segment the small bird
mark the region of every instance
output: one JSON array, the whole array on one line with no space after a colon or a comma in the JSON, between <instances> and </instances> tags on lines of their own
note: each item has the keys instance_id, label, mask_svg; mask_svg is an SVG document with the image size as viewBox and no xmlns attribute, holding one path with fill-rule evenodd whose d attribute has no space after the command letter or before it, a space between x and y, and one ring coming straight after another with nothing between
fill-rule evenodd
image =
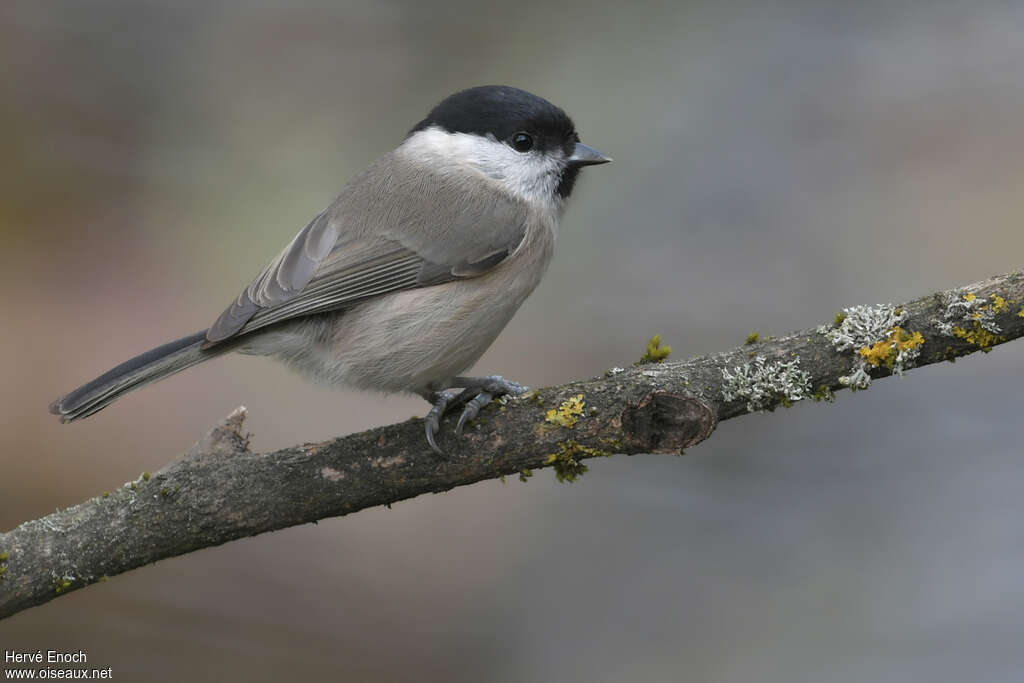
<instances>
[{"instance_id":1,"label":"small bird","mask_svg":"<svg viewBox=\"0 0 1024 683\"><path fill-rule=\"evenodd\" d=\"M562 110L541 97L510 86L481 86L457 92L442 101L406 135L402 143L351 180L326 210L314 217L207 329L160 346L127 361L54 402L49 409L65 423L90 416L131 391L228 352L273 357L318 382L370 390L417 393L433 405L424 420L427 443L441 455L435 437L444 414L462 407L455 434L495 397L523 392L527 388L499 376L469 377L460 375L480 358L542 278L551 259L558 223L582 167L609 162L610 158L581 142L572 121Z\"/></svg>"}]
</instances>

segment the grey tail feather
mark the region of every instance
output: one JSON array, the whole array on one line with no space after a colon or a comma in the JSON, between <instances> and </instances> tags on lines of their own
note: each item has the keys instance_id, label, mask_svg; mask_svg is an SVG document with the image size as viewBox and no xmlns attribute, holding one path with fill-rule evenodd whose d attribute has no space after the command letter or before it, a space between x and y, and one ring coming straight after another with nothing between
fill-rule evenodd
<instances>
[{"instance_id":1,"label":"grey tail feather","mask_svg":"<svg viewBox=\"0 0 1024 683\"><path fill-rule=\"evenodd\" d=\"M50 412L60 416L61 422L68 422L90 416L126 394L145 385L158 381L197 364L231 350L234 345L225 345L206 351L200 348L206 337L206 330L168 343L128 360L50 404Z\"/></svg>"}]
</instances>

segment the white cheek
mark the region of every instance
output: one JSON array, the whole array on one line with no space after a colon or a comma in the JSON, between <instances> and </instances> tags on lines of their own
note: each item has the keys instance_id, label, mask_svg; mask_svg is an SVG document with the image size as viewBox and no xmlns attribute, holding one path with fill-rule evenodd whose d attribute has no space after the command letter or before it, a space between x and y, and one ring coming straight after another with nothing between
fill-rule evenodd
<instances>
[{"instance_id":1,"label":"white cheek","mask_svg":"<svg viewBox=\"0 0 1024 683\"><path fill-rule=\"evenodd\" d=\"M438 128L430 128L413 134L402 144L409 152L438 166L470 164L499 184L508 192L533 204L558 209L562 202L556 193L564 165L560 159L534 152L524 153L517 152L507 145L494 139L471 134L449 133Z\"/></svg>"}]
</instances>

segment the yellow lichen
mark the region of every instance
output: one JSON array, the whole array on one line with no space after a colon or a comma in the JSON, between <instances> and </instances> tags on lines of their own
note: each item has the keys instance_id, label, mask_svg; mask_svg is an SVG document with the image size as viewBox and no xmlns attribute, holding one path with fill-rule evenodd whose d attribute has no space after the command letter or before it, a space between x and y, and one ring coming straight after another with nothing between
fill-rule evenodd
<instances>
[{"instance_id":1,"label":"yellow lichen","mask_svg":"<svg viewBox=\"0 0 1024 683\"><path fill-rule=\"evenodd\" d=\"M876 342L872 347L861 347L858 352L863 357L865 361L877 367L887 361L893 354L891 343L888 339Z\"/></svg>"},{"instance_id":2,"label":"yellow lichen","mask_svg":"<svg viewBox=\"0 0 1024 683\"><path fill-rule=\"evenodd\" d=\"M1022 307L1018 313L1017 314L1018 317L1024 318L1024 306L1022 306Z\"/></svg>"},{"instance_id":3,"label":"yellow lichen","mask_svg":"<svg viewBox=\"0 0 1024 683\"><path fill-rule=\"evenodd\" d=\"M1006 340L1005 336L1001 335L1002 330L995 320L996 316L1008 312L1011 305L1016 305L1018 301L994 294L987 298L981 298L973 293L959 294L959 298L947 303L944 321L939 327L945 334L962 339L985 352L991 351L991 347ZM1017 315L1024 318L1024 307ZM960 325L953 325L953 321L959 321Z\"/></svg>"},{"instance_id":4,"label":"yellow lichen","mask_svg":"<svg viewBox=\"0 0 1024 683\"><path fill-rule=\"evenodd\" d=\"M959 326L953 326L953 334L957 337L977 346L984 352L990 351L992 346L1002 341L1002 337L991 332L983 328L979 322L975 322L971 329L966 329Z\"/></svg>"},{"instance_id":5,"label":"yellow lichen","mask_svg":"<svg viewBox=\"0 0 1024 683\"><path fill-rule=\"evenodd\" d=\"M899 326L895 326L890 330L886 339L877 342L870 347L866 346L860 348L858 352L864 361L876 367L883 366L892 369L896 360L900 353L920 347L925 341L920 332L908 333Z\"/></svg>"},{"instance_id":6,"label":"yellow lichen","mask_svg":"<svg viewBox=\"0 0 1024 683\"><path fill-rule=\"evenodd\" d=\"M898 326L893 329L891 334L894 335L893 341L893 345L897 351L904 351L922 346L925 341L923 335L919 332L907 333Z\"/></svg>"},{"instance_id":7,"label":"yellow lichen","mask_svg":"<svg viewBox=\"0 0 1024 683\"><path fill-rule=\"evenodd\" d=\"M581 457L610 457L613 453L601 449L585 446L573 440L558 444L559 449L558 453L549 454L545 463L554 466L557 480L561 482L573 482L588 471L588 467L580 462Z\"/></svg>"},{"instance_id":8,"label":"yellow lichen","mask_svg":"<svg viewBox=\"0 0 1024 683\"><path fill-rule=\"evenodd\" d=\"M547 411L545 420L549 423L568 428L572 428L577 422L580 416L583 414L585 403L583 399L583 394L578 394L565 401L556 409L551 409Z\"/></svg>"}]
</instances>

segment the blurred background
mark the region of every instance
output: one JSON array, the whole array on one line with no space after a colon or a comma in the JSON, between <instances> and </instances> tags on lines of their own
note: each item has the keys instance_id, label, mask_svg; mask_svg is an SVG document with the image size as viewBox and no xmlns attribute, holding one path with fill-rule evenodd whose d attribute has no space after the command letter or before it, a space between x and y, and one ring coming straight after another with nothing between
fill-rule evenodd
<instances>
[{"instance_id":1,"label":"blurred background","mask_svg":"<svg viewBox=\"0 0 1024 683\"><path fill-rule=\"evenodd\" d=\"M583 173L546 279L477 367L538 387L590 376L638 358L648 337L660 332L679 358L734 347L752 331L779 334L825 322L842 306L903 300L1024 266L1024 5L1018 2L677 1L518 3L93 1L7 0L0 5L0 310L0 529L70 505L166 464L239 404L248 405L255 449L325 439L425 413L422 400L332 391L306 384L269 360L231 356L145 389L84 422L62 427L45 409L51 400L139 351L204 327L352 175L393 145L443 96L470 85L505 82L544 95L572 114L585 141L615 157L615 163ZM1013 343L990 354L912 372L837 401L730 421L684 458L648 456L602 460L576 485L561 485L545 470L525 484L490 482L205 550L123 575L0 622L0 649L83 649L118 680L573 681L1020 681L1024 673L1024 464L1019 427L1023 343Z\"/></svg>"}]
</instances>

